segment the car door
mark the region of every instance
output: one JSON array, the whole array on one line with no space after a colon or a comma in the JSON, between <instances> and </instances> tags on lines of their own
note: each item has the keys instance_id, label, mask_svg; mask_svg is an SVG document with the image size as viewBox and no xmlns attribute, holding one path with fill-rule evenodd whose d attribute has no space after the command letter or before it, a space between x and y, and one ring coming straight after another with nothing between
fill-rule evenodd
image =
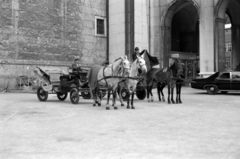
<instances>
[{"instance_id":1,"label":"car door","mask_svg":"<svg viewBox=\"0 0 240 159\"><path fill-rule=\"evenodd\" d=\"M240 72L234 72L230 73L232 74L231 84L232 90L240 90Z\"/></svg>"},{"instance_id":2,"label":"car door","mask_svg":"<svg viewBox=\"0 0 240 159\"><path fill-rule=\"evenodd\" d=\"M219 90L229 90L231 89L230 74L229 72L225 72L227 73L222 73L220 76L215 79L215 83L217 86Z\"/></svg>"}]
</instances>

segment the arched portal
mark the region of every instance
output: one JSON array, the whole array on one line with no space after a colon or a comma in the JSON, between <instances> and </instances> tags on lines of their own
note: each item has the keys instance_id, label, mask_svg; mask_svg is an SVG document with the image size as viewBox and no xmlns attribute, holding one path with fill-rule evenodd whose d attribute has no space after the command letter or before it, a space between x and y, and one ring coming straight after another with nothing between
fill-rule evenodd
<instances>
[{"instance_id":1,"label":"arched portal","mask_svg":"<svg viewBox=\"0 0 240 159\"><path fill-rule=\"evenodd\" d=\"M164 17L162 22L163 42L163 65L168 67L170 58L178 58L188 63L189 62L195 65L199 54L199 9L194 1L186 0L175 0L169 7ZM190 70L193 71L195 70Z\"/></svg>"},{"instance_id":2,"label":"arched portal","mask_svg":"<svg viewBox=\"0 0 240 159\"><path fill-rule=\"evenodd\" d=\"M215 49L216 67L215 65L216 71L222 71L226 69L225 60L225 29L226 15L228 15L230 19L232 25L231 30L232 35L231 38L232 51L231 56L231 69L236 70L237 66L240 62L240 17L239 19L240 11L240 0L219 0L215 10L215 18L216 16L215 23Z\"/></svg>"}]
</instances>

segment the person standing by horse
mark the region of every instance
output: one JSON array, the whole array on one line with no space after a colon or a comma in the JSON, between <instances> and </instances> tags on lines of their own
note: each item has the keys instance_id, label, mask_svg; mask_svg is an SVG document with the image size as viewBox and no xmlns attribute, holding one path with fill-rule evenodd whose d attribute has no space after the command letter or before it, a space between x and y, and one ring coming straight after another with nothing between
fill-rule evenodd
<instances>
[{"instance_id":1,"label":"person standing by horse","mask_svg":"<svg viewBox=\"0 0 240 159\"><path fill-rule=\"evenodd\" d=\"M137 47L135 47L134 52L132 55L132 57L133 63L137 58L137 56L140 56L139 48Z\"/></svg>"}]
</instances>

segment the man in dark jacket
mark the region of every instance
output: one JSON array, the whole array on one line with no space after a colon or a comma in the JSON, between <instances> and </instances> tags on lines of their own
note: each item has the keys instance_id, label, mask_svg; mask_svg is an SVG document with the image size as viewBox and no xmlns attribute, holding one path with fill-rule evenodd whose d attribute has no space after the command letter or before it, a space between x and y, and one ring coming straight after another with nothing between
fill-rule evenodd
<instances>
[{"instance_id":1,"label":"man in dark jacket","mask_svg":"<svg viewBox=\"0 0 240 159\"><path fill-rule=\"evenodd\" d=\"M139 48L137 47L135 47L134 52L132 55L133 62L137 59L137 55L140 56L139 52Z\"/></svg>"}]
</instances>

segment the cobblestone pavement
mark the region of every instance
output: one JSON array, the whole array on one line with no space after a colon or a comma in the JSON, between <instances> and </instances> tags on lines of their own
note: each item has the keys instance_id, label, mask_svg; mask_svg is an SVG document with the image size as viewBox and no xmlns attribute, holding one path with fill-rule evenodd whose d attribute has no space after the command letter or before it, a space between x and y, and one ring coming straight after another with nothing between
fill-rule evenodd
<instances>
[{"instance_id":1,"label":"cobblestone pavement","mask_svg":"<svg viewBox=\"0 0 240 159\"><path fill-rule=\"evenodd\" d=\"M205 91L192 89L188 87L184 87L182 94L183 104L172 104L162 103L155 101L150 103L146 101L135 100L136 110L129 110L125 107L121 107L117 110L105 110L105 99L101 107L92 107L92 100L84 100L81 98L79 104L75 105L71 104L69 98L63 102L58 101L56 95L50 95L47 102L42 102L38 101L36 94L16 93L6 93L0 94L0 158L3 159L113 159L240 159L240 93L209 95ZM165 95L167 90L168 89L164 89Z\"/></svg>"}]
</instances>

